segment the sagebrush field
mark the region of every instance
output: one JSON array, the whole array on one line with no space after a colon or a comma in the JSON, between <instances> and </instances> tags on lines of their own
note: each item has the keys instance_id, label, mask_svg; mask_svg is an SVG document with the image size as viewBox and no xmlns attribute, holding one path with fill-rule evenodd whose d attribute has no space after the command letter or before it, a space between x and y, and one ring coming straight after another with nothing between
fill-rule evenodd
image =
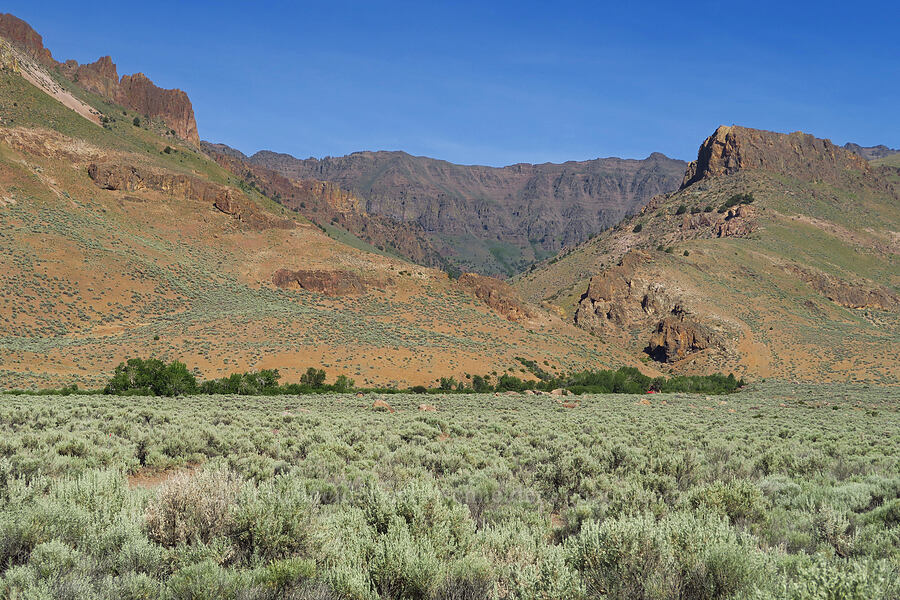
<instances>
[{"instance_id":1,"label":"sagebrush field","mask_svg":"<svg viewBox=\"0 0 900 600\"><path fill-rule=\"evenodd\" d=\"M353 395L157 398L89 396L0 396L0 596L35 598L698 598L889 599L900 594L900 389L858 385L796 385L760 383L734 395L586 395L562 399L517 395ZM372 408L377 399L390 406Z\"/></svg>"}]
</instances>

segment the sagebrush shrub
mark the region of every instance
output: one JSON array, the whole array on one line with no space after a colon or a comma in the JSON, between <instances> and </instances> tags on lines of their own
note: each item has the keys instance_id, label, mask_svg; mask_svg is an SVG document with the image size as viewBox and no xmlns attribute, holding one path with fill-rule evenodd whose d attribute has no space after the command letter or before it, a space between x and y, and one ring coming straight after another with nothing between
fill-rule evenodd
<instances>
[{"instance_id":1,"label":"sagebrush shrub","mask_svg":"<svg viewBox=\"0 0 900 600\"><path fill-rule=\"evenodd\" d=\"M165 546L175 546L183 543L208 542L215 537L229 532L235 519L232 513L241 483L234 474L224 469L217 469L179 474L161 486L157 496L149 503L146 513L146 530L151 539Z\"/></svg>"},{"instance_id":2,"label":"sagebrush shrub","mask_svg":"<svg viewBox=\"0 0 900 600\"><path fill-rule=\"evenodd\" d=\"M583 576L588 592L614 599L664 600L675 598L683 600L706 600L723 599L752 588L760 573L761 559L758 552L748 539L738 534L722 518L709 514L696 514L681 512L659 520L647 515L587 523L569 545L570 561Z\"/></svg>"}]
</instances>

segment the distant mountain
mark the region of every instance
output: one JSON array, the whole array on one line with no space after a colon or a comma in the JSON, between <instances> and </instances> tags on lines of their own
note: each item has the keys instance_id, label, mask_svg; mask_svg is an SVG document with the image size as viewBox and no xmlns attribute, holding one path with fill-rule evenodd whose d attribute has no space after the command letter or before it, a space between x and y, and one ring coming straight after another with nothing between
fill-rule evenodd
<instances>
[{"instance_id":1,"label":"distant mountain","mask_svg":"<svg viewBox=\"0 0 900 600\"><path fill-rule=\"evenodd\" d=\"M655 153L643 160L608 158L558 164L517 164L499 168L456 164L395 151L359 152L341 157L300 159L287 155L262 150L247 159L251 163L273 170L291 179L331 181L362 198L366 212L420 225L442 254L462 268L488 274L511 275L565 247L575 245L620 221L624 216L640 209L653 195L677 189L686 163Z\"/></svg>"},{"instance_id":2,"label":"distant mountain","mask_svg":"<svg viewBox=\"0 0 900 600\"><path fill-rule=\"evenodd\" d=\"M888 157L896 154L900 154L900 150L890 148L884 145L880 145L868 147L863 147L854 143L846 143L843 147L852 152L861 156L867 160L874 160Z\"/></svg>"},{"instance_id":3,"label":"distant mountain","mask_svg":"<svg viewBox=\"0 0 900 600\"><path fill-rule=\"evenodd\" d=\"M192 105L186 93L180 90L160 88L142 73L119 77L115 65L109 56L101 57L94 63L79 65L75 60L68 60L63 63L56 61L49 50L44 47L42 37L27 23L13 15L0 13L0 35L45 67L58 72L88 91L98 94L108 101L124 106L150 118L160 118L178 137L196 144L200 141Z\"/></svg>"},{"instance_id":4,"label":"distant mountain","mask_svg":"<svg viewBox=\"0 0 900 600\"><path fill-rule=\"evenodd\" d=\"M601 235L513 280L514 286L526 300L545 306L605 340L619 340L635 353L656 361L674 373L730 371L753 378L770 377L812 380L873 380L898 383L896 351L900 339L900 181L891 165L872 164L850 151L804 133L783 134L735 126L721 126L701 144L697 160L688 165L680 191L655 197L637 214Z\"/></svg>"}]
</instances>

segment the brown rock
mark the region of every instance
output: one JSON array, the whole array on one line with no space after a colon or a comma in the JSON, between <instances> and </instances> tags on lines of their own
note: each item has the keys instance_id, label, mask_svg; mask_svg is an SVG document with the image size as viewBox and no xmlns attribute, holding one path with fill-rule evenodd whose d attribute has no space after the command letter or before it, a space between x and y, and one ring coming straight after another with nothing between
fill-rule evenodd
<instances>
[{"instance_id":1,"label":"brown rock","mask_svg":"<svg viewBox=\"0 0 900 600\"><path fill-rule=\"evenodd\" d=\"M160 88L142 73L124 76L119 80L115 64L109 56L102 57L92 64L80 65L73 59L59 64L43 45L42 38L25 22L10 14L0 14L0 36L4 37L48 68L60 68L61 72L84 88L108 99L152 118L160 118L183 139L199 145L199 138L194 113L188 96L181 90Z\"/></svg>"},{"instance_id":2,"label":"brown rock","mask_svg":"<svg viewBox=\"0 0 900 600\"><path fill-rule=\"evenodd\" d=\"M375 410L386 411L390 413L394 413L395 411L387 402L381 399L378 399L373 402L372 408Z\"/></svg>"},{"instance_id":3,"label":"brown rock","mask_svg":"<svg viewBox=\"0 0 900 600\"><path fill-rule=\"evenodd\" d=\"M821 272L790 265L785 267L786 271L798 277L831 301L843 307L854 309L874 309L891 312L900 311L900 296L885 287L878 287L861 283L851 283Z\"/></svg>"},{"instance_id":4,"label":"brown rock","mask_svg":"<svg viewBox=\"0 0 900 600\"><path fill-rule=\"evenodd\" d=\"M458 284L465 289L474 292L475 296L497 312L505 317L510 321L519 322L534 319L537 315L525 305L511 287L506 283L494 278L473 273L464 273L459 277Z\"/></svg>"},{"instance_id":5,"label":"brown rock","mask_svg":"<svg viewBox=\"0 0 900 600\"><path fill-rule=\"evenodd\" d=\"M88 168L88 175L98 187L109 190L132 192L153 190L174 197L207 203L232 216L243 224L255 229L280 228L291 228L295 226L294 221L272 217L264 212L237 190L192 176L153 169L142 168L114 163L91 163Z\"/></svg>"},{"instance_id":6,"label":"brown rock","mask_svg":"<svg viewBox=\"0 0 900 600\"><path fill-rule=\"evenodd\" d=\"M273 283L278 287L285 288L296 285L305 290L336 296L364 293L367 288L366 283L357 275L348 271L336 270L332 271L322 270L298 270L280 269L273 274Z\"/></svg>"},{"instance_id":7,"label":"brown rock","mask_svg":"<svg viewBox=\"0 0 900 600\"><path fill-rule=\"evenodd\" d=\"M709 348L722 346L721 340L718 335L683 312L680 307L676 307L672 315L668 316L659 322L655 333L651 338L646 350L649 355L659 362L673 362L684 358L694 353Z\"/></svg>"},{"instance_id":8,"label":"brown rock","mask_svg":"<svg viewBox=\"0 0 900 600\"><path fill-rule=\"evenodd\" d=\"M136 111L151 117L159 117L183 139L199 144L198 131L191 103L186 93L177 89L164 89L157 86L142 73L122 77L115 95L116 101Z\"/></svg>"},{"instance_id":9,"label":"brown rock","mask_svg":"<svg viewBox=\"0 0 900 600\"><path fill-rule=\"evenodd\" d=\"M871 168L866 160L856 154L825 140L800 132L784 134L735 126L720 126L700 147L697 160L689 164L683 179L681 190L707 177L732 174L741 170L752 169L769 171L808 181L825 181L831 183L841 183L849 170L870 174Z\"/></svg>"},{"instance_id":10,"label":"brown rock","mask_svg":"<svg viewBox=\"0 0 900 600\"><path fill-rule=\"evenodd\" d=\"M0 15L0 35L17 46L27 54L39 62L49 67L55 67L57 63L53 58L50 51L44 47L42 37L27 23L11 14L4 13Z\"/></svg>"},{"instance_id":11,"label":"brown rock","mask_svg":"<svg viewBox=\"0 0 900 600\"><path fill-rule=\"evenodd\" d=\"M729 209L723 221L718 221L714 229L716 237L745 237L757 229L758 225L757 221L753 218L754 210L749 205L742 205L735 208Z\"/></svg>"}]
</instances>

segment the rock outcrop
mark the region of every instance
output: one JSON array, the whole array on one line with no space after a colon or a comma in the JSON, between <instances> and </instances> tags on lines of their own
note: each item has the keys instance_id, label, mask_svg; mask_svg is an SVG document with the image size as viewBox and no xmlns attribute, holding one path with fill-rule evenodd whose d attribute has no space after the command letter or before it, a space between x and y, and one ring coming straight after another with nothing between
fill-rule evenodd
<instances>
[{"instance_id":1,"label":"rock outcrop","mask_svg":"<svg viewBox=\"0 0 900 600\"><path fill-rule=\"evenodd\" d=\"M714 229L716 237L745 237L756 230L758 227L758 223L754 217L754 209L750 206L746 205L742 205L735 208L729 209L725 217L716 223Z\"/></svg>"},{"instance_id":2,"label":"rock outcrop","mask_svg":"<svg viewBox=\"0 0 900 600\"><path fill-rule=\"evenodd\" d=\"M660 321L657 325L656 330L651 337L645 352L658 362L675 362L698 352L711 348L721 347L721 337L711 329L685 313L681 307L676 305L673 309L671 314Z\"/></svg>"},{"instance_id":3,"label":"rock outcrop","mask_svg":"<svg viewBox=\"0 0 900 600\"><path fill-rule=\"evenodd\" d=\"M231 216L249 228L260 230L270 228L288 229L296 225L293 221L286 219L279 219L267 214L240 192L232 188L188 175L113 163L91 163L88 169L88 175L98 187L108 190L132 192L149 191L157 191L169 196L206 203Z\"/></svg>"},{"instance_id":4,"label":"rock outcrop","mask_svg":"<svg viewBox=\"0 0 900 600\"><path fill-rule=\"evenodd\" d=\"M141 72L133 75L126 75L121 78L115 97L116 101L134 110L152 117L159 117L181 138L199 144L199 138L192 105L186 93L177 89L164 89L157 86Z\"/></svg>"},{"instance_id":5,"label":"rock outcrop","mask_svg":"<svg viewBox=\"0 0 900 600\"><path fill-rule=\"evenodd\" d=\"M365 281L356 274L342 270L298 270L280 269L273 274L273 284L281 288L289 288L296 286L304 290L335 296L363 294L367 288Z\"/></svg>"},{"instance_id":6,"label":"rock outcrop","mask_svg":"<svg viewBox=\"0 0 900 600\"><path fill-rule=\"evenodd\" d=\"M848 171L871 173L871 169L867 161L860 156L825 140L800 132L786 134L734 126L720 126L700 147L697 160L689 164L682 181L681 190L707 177L733 174L741 170L762 170L785 175L807 181L823 181L834 184L842 184Z\"/></svg>"},{"instance_id":7,"label":"rock outcrop","mask_svg":"<svg viewBox=\"0 0 900 600\"><path fill-rule=\"evenodd\" d=\"M900 311L900 296L886 288L856 283L850 283L841 279L818 271L793 265L788 265L785 270L802 280L831 301L846 308L855 309L874 309L883 311L894 312Z\"/></svg>"},{"instance_id":8,"label":"rock outcrop","mask_svg":"<svg viewBox=\"0 0 900 600\"><path fill-rule=\"evenodd\" d=\"M676 292L672 291L642 271L653 261L650 255L637 249L624 254L620 263L592 277L587 291L582 297L575 315L575 324L596 334L624 339L635 334L647 341L644 351L659 362L673 362L710 348L726 350L725 336L714 327L704 324L701 317L688 310L686 301Z\"/></svg>"},{"instance_id":9,"label":"rock outcrop","mask_svg":"<svg viewBox=\"0 0 900 600\"><path fill-rule=\"evenodd\" d=\"M164 89L157 86L143 74L125 75L120 79L111 57L105 56L90 64L80 65L72 59L60 64L43 45L43 39L27 23L10 14L0 14L0 35L46 67L55 69L85 89L147 116L151 118L159 118L181 138L195 144L200 143L192 105L186 93L177 89Z\"/></svg>"},{"instance_id":10,"label":"rock outcrop","mask_svg":"<svg viewBox=\"0 0 900 600\"><path fill-rule=\"evenodd\" d=\"M495 278L471 273L464 273L459 277L458 284L463 288L471 292L491 308L512 322L520 322L534 319L536 315L533 311L529 309L510 286L504 282Z\"/></svg>"},{"instance_id":11,"label":"rock outcrop","mask_svg":"<svg viewBox=\"0 0 900 600\"><path fill-rule=\"evenodd\" d=\"M44 47L42 37L27 23L11 14L3 13L0 16L0 35L17 46L33 59L48 67L54 67L58 64L53 58L51 52Z\"/></svg>"},{"instance_id":12,"label":"rock outcrop","mask_svg":"<svg viewBox=\"0 0 900 600\"><path fill-rule=\"evenodd\" d=\"M399 222L388 217L366 213L364 201L357 195L331 182L308 179L301 180L291 179L271 170L247 162L245 154L222 144L202 142L203 149L222 166L260 189L263 193L321 226L335 225L346 230L380 250L392 250L418 264L435 267L444 267L445 261L427 238L421 227L415 223Z\"/></svg>"}]
</instances>

